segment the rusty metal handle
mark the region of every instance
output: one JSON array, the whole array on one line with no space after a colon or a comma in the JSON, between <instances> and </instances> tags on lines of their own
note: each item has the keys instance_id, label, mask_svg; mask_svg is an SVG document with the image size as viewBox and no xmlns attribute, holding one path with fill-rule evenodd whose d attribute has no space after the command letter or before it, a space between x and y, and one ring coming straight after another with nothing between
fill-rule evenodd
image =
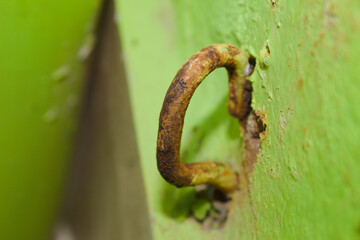
<instances>
[{"instance_id":1,"label":"rusty metal handle","mask_svg":"<svg viewBox=\"0 0 360 240\"><path fill-rule=\"evenodd\" d=\"M230 193L238 188L238 175L227 164L211 162L209 161L198 163L184 163L180 161L180 149L182 132L184 121L185 113L191 98L195 90L207 75L217 68L224 67L227 69L229 78L229 96L228 109L231 115L241 120L245 118L249 112L249 104L251 100L250 92L245 90L246 77L250 75L251 67L249 63L249 56L236 47L230 44L215 44L207 47L194 54L181 68L177 73L172 82L167 92L160 115L157 145L157 163L159 171L165 180L178 187L189 186L193 186L201 184L210 184L225 193Z\"/></svg>"}]
</instances>

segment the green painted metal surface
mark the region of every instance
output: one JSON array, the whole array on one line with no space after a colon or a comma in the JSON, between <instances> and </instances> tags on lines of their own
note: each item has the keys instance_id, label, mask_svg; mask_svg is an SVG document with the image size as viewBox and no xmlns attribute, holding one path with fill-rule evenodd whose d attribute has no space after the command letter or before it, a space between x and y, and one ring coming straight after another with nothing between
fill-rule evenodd
<instances>
[{"instance_id":1,"label":"green painted metal surface","mask_svg":"<svg viewBox=\"0 0 360 240\"><path fill-rule=\"evenodd\" d=\"M1 11L0 18L0 57L0 170L0 239L15 240L26 239L30 240L49 239L61 196L68 161L72 147L76 127L78 107L81 96L81 87L83 83L84 68L83 64L91 48L93 27L99 0L83 1L22 1L1 1L0 6Z\"/></svg>"},{"instance_id":2,"label":"green painted metal surface","mask_svg":"<svg viewBox=\"0 0 360 240\"><path fill-rule=\"evenodd\" d=\"M360 78L360 68L357 67L360 53L360 3L354 0L342 1L329 0L319 1L252 1L232 0L220 1L162 0L141 2L117 0L118 20L122 38L139 148L154 235L154 239L358 239L360 235L360 191L357 185L360 181L360 164L358 160L360 136L357 125L360 119L359 98ZM227 222L221 230L214 228L206 229L193 219L188 217L190 210L196 203L193 189L177 189L165 182L157 172L155 154L159 111L167 89L173 77L182 64L194 53L205 46L222 42L229 42L253 54L257 61L257 65L250 79L254 85L252 108L264 111L268 120L267 136L261 143L261 152L250 179L249 190L235 195ZM185 161L195 161L212 160L229 162L236 169L241 169L243 149L241 133L237 121L229 116L226 108L227 82L225 70L217 70L204 82L191 101L185 121L182 152ZM270 52L269 58L264 55L267 46Z\"/></svg>"}]
</instances>

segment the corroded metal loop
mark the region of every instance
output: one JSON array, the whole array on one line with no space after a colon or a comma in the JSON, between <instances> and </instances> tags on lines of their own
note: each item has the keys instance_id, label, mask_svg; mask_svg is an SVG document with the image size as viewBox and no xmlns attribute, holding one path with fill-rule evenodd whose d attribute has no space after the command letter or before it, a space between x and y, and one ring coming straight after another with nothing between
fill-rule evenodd
<instances>
[{"instance_id":1,"label":"corroded metal loop","mask_svg":"<svg viewBox=\"0 0 360 240\"><path fill-rule=\"evenodd\" d=\"M184 163L180 161L180 149L182 132L184 121L185 113L191 98L195 90L207 75L217 68L224 67L227 69L229 78L229 97L228 108L231 115L242 121L250 111L251 91L246 83L246 78L252 70L249 61L249 56L236 47L230 44L215 44L207 47L194 54L181 68L177 73L172 82L167 92L160 115L157 145L157 160L158 168L162 176L170 183L178 187L189 186L193 186L201 184L210 184L225 193L231 192L237 189L238 183L238 176L227 164L211 162L191 163Z\"/></svg>"}]
</instances>

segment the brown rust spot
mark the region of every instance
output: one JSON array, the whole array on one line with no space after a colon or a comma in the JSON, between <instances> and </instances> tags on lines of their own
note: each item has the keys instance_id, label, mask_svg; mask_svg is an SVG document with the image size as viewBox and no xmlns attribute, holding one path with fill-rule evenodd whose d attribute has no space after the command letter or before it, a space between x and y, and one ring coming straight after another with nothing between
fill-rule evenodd
<instances>
[{"instance_id":1,"label":"brown rust spot","mask_svg":"<svg viewBox=\"0 0 360 240\"><path fill-rule=\"evenodd\" d=\"M274 9L276 9L278 5L278 0L272 0L270 1L271 3L271 7Z\"/></svg>"},{"instance_id":2,"label":"brown rust spot","mask_svg":"<svg viewBox=\"0 0 360 240\"><path fill-rule=\"evenodd\" d=\"M257 157L259 153L260 145L260 141L266 137L266 133L267 119L264 112L260 110L255 111L251 109L250 113L248 114L247 118L241 121L243 136L244 146L245 149L244 154L244 163L245 171L249 180L249 176L252 172L254 164L257 162Z\"/></svg>"},{"instance_id":3,"label":"brown rust spot","mask_svg":"<svg viewBox=\"0 0 360 240\"><path fill-rule=\"evenodd\" d=\"M295 86L297 90L302 90L303 88L304 83L304 79L301 77L299 77L294 83Z\"/></svg>"}]
</instances>

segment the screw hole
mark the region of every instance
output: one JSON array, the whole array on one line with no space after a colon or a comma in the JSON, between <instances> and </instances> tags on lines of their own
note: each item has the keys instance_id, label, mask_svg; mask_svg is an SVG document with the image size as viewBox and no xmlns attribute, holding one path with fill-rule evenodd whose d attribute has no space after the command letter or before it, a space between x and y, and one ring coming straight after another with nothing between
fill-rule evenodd
<instances>
[{"instance_id":1,"label":"screw hole","mask_svg":"<svg viewBox=\"0 0 360 240\"><path fill-rule=\"evenodd\" d=\"M248 65L246 67L246 74L245 72L246 77L247 77L251 76L253 72L256 65L256 58L253 56L251 54L248 60Z\"/></svg>"}]
</instances>

